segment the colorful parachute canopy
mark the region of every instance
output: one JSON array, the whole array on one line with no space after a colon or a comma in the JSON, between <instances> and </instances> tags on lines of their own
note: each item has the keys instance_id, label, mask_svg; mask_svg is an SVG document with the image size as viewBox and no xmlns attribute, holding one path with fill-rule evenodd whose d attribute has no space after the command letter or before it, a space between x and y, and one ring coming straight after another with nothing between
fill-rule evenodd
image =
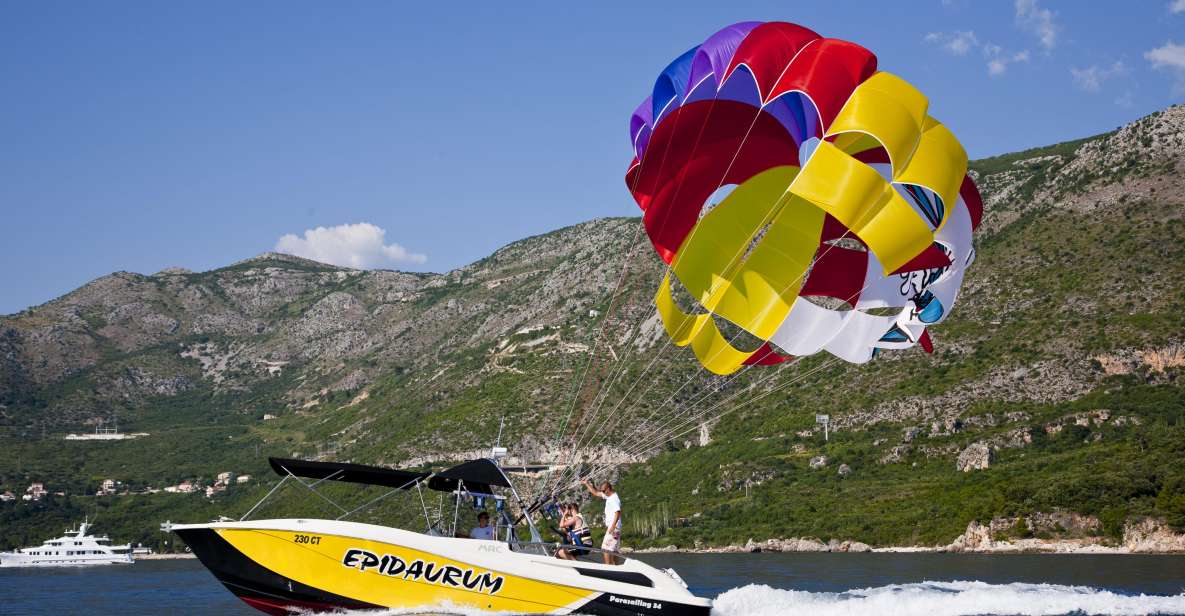
<instances>
[{"instance_id":1,"label":"colorful parachute canopy","mask_svg":"<svg viewBox=\"0 0 1185 616\"><path fill-rule=\"evenodd\" d=\"M867 362L879 349L932 348L927 328L945 319L953 306L966 269L973 261L972 233L981 218L982 202L968 171L966 152L948 129L927 114L928 99L898 76L877 70L876 56L857 44L821 36L801 26L780 22L741 22L722 29L666 66L629 123L635 155L625 178L643 213L643 225L657 253L670 266L657 292L656 305L667 332L676 345L690 345L701 364L717 374L728 374L747 364L768 365L823 350L851 362ZM763 342L756 350L741 350L719 330L720 318ZM689 314L677 305L673 292L677 282L699 307Z\"/></svg>"}]
</instances>

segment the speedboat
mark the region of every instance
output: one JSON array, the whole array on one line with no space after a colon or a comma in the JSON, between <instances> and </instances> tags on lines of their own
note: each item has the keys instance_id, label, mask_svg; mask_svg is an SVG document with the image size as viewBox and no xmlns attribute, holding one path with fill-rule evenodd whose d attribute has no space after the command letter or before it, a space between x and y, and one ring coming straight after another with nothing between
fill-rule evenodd
<instances>
[{"instance_id":1,"label":"speedboat","mask_svg":"<svg viewBox=\"0 0 1185 616\"><path fill-rule=\"evenodd\" d=\"M130 545L113 546L109 544L110 540L106 535L97 536L89 534L91 525L87 519L76 528L64 531L63 536L45 541L41 546L24 548L11 552L0 552L0 567L52 567L115 564L129 564L133 562L132 549Z\"/></svg>"},{"instance_id":2,"label":"speedboat","mask_svg":"<svg viewBox=\"0 0 1185 616\"><path fill-rule=\"evenodd\" d=\"M475 459L439 472L401 470L355 464L270 458L270 465L284 479L240 520L195 524L166 524L161 527L177 534L226 588L256 609L275 616L293 612L391 608L442 611L490 611L519 614L583 614L613 616L708 616L712 601L694 596L674 570L660 570L638 560L592 548L582 548L584 561L556 558L563 544L543 542L532 516L542 510L537 502L527 507L495 458ZM455 500L451 528L440 519L433 520L424 506L426 530L422 532L346 520L351 511L336 519L247 519L287 481L294 481L328 500L316 487L325 480L391 487L385 495L414 491L422 497L425 489L451 495ZM492 506L495 520L493 540L456 537L458 515L472 511L459 505L470 501L480 511Z\"/></svg>"}]
</instances>

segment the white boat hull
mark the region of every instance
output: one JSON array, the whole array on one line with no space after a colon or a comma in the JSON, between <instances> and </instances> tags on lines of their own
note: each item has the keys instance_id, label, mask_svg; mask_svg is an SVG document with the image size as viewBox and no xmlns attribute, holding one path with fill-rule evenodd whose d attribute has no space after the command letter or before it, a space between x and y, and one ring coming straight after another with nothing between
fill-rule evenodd
<instances>
[{"instance_id":1,"label":"white boat hull","mask_svg":"<svg viewBox=\"0 0 1185 616\"><path fill-rule=\"evenodd\" d=\"M132 554L118 555L88 555L66 556L33 556L15 552L0 552L0 568L33 567L63 567L86 566L118 564L133 564Z\"/></svg>"}]
</instances>

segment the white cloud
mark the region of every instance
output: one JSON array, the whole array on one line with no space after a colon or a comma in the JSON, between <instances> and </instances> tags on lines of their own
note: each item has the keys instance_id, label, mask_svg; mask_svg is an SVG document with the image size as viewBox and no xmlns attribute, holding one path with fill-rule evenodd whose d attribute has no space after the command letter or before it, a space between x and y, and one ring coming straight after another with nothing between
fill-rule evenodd
<instances>
[{"instance_id":1,"label":"white cloud","mask_svg":"<svg viewBox=\"0 0 1185 616\"><path fill-rule=\"evenodd\" d=\"M1108 67L1102 67L1095 65L1082 69L1071 67L1070 71L1076 86L1085 91L1095 93L1100 92L1105 82L1117 76L1127 73L1127 68L1122 61L1117 61Z\"/></svg>"},{"instance_id":2,"label":"white cloud","mask_svg":"<svg viewBox=\"0 0 1185 616\"><path fill-rule=\"evenodd\" d=\"M386 230L366 222L353 224L345 224L332 227L320 227L306 230L301 238L294 234L286 234L279 238L274 246L276 251L335 265L361 269L367 269L403 263L422 264L427 261L427 256L420 253L413 253L397 243L386 244Z\"/></svg>"},{"instance_id":3,"label":"white cloud","mask_svg":"<svg viewBox=\"0 0 1185 616\"><path fill-rule=\"evenodd\" d=\"M1168 10L1170 14L1177 14L1185 12L1185 0L1174 0L1168 5Z\"/></svg>"},{"instance_id":4,"label":"white cloud","mask_svg":"<svg viewBox=\"0 0 1185 616\"><path fill-rule=\"evenodd\" d=\"M1000 46L991 42L981 42L973 31L956 31L948 32L930 32L923 38L926 42L937 45L950 54L957 56L964 56L974 49L978 49L987 63L988 75L993 76L999 76L1005 73L1009 64L1029 61L1030 53L1027 49L1010 55Z\"/></svg>"},{"instance_id":5,"label":"white cloud","mask_svg":"<svg viewBox=\"0 0 1185 616\"><path fill-rule=\"evenodd\" d=\"M928 34L924 37L924 41L939 45L948 52L954 55L961 56L965 55L972 49L978 45L978 39L973 31L955 31L950 33L934 32Z\"/></svg>"},{"instance_id":6,"label":"white cloud","mask_svg":"<svg viewBox=\"0 0 1185 616\"><path fill-rule=\"evenodd\" d=\"M1002 75L1006 72L1009 65L1018 62L1028 62L1030 59L1030 52L1025 50L1015 53L1010 56L1004 55L998 46L990 46L993 48L990 54L985 52L985 55L995 57L989 57L987 63L988 74L993 77L997 77Z\"/></svg>"},{"instance_id":7,"label":"white cloud","mask_svg":"<svg viewBox=\"0 0 1185 616\"><path fill-rule=\"evenodd\" d=\"M1047 51L1053 49L1057 43L1057 37L1061 28L1055 21L1056 14L1051 11L1040 7L1037 0L1015 0L1015 10L1016 20L1021 28L1036 34L1041 44Z\"/></svg>"},{"instance_id":8,"label":"white cloud","mask_svg":"<svg viewBox=\"0 0 1185 616\"><path fill-rule=\"evenodd\" d=\"M1124 108L1132 108L1134 105L1134 98L1132 92L1129 90L1124 92L1124 94L1114 100L1115 104Z\"/></svg>"},{"instance_id":9,"label":"white cloud","mask_svg":"<svg viewBox=\"0 0 1185 616\"><path fill-rule=\"evenodd\" d=\"M1171 41L1160 47L1150 50L1144 54L1144 57L1150 61L1155 68L1185 69L1185 46L1176 44Z\"/></svg>"},{"instance_id":10,"label":"white cloud","mask_svg":"<svg viewBox=\"0 0 1185 616\"><path fill-rule=\"evenodd\" d=\"M1178 45L1169 40L1165 45L1147 51L1143 56L1151 63L1153 68L1167 70L1174 76L1174 94L1185 93L1185 45Z\"/></svg>"}]
</instances>

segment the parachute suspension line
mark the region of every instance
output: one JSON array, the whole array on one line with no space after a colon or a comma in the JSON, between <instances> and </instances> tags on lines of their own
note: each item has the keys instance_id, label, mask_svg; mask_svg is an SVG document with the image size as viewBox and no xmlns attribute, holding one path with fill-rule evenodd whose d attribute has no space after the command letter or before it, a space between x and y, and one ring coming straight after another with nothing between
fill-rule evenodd
<instances>
[{"instance_id":1,"label":"parachute suspension line","mask_svg":"<svg viewBox=\"0 0 1185 616\"><path fill-rule=\"evenodd\" d=\"M702 362L699 367L669 396L651 411L645 421L650 422L689 385L697 379L705 368ZM598 446L606 440L609 430L607 426L607 421L617 414L611 414L597 431L593 432L589 442L585 443L585 447ZM770 221L777 211L776 205L788 196L793 186L793 180L774 203L754 232L754 235ZM659 381L658 377L651 379L650 383L636 401L626 408L627 413L635 407L654 386ZM742 246L730 259L726 269L730 268L741 259L747 250L747 246ZM805 270L781 290L779 294L784 293L803 280L807 273ZM751 367L747 365L738 372L730 377L721 387L725 386ZM742 334L743 329L738 331L727 341L731 346ZM834 248L834 244L828 244L819 258L823 258ZM721 347L709 358L708 362L717 357L725 349ZM846 238L849 231L845 231L840 239ZM677 407L674 412L676 417L679 412ZM717 393L710 390L707 395ZM598 439L594 446L593 437ZM693 228L693 234L698 226Z\"/></svg>"},{"instance_id":2,"label":"parachute suspension line","mask_svg":"<svg viewBox=\"0 0 1185 616\"><path fill-rule=\"evenodd\" d=\"M596 355L596 349L612 311L614 301L625 279L632 259L628 255L636 249L641 232L644 227L640 225L636 231L627 255L623 260L622 272L610 301L610 306L602 317L594 342L590 349L589 356L578 384L572 396L568 411L556 434L555 445L558 451L562 448L563 438L585 385L588 374ZM652 149L648 147L638 164L638 171L630 188L631 195L635 191L642 176L641 172L650 156ZM664 149L662 158L659 163L659 172L665 167L666 161L670 148ZM541 480L541 486L547 486L550 482L550 477L545 475ZM676 126L681 116L675 118Z\"/></svg>"},{"instance_id":3,"label":"parachute suspension line","mask_svg":"<svg viewBox=\"0 0 1185 616\"><path fill-rule=\"evenodd\" d=\"M833 357L816 367L811 369L768 391L726 409L716 416L723 417L742 408L783 390L822 370L839 361L838 357ZM693 417L674 429L668 434L658 435L650 439L648 444L633 452L632 455L639 455L666 440L679 437L696 429L698 420L731 400L725 400ZM590 471L589 476L602 473L616 465L604 464ZM781 367L756 383L750 385L750 389L771 379ZM690 426L680 432L673 431L684 426ZM743 393L738 391L734 397Z\"/></svg>"},{"instance_id":4,"label":"parachute suspension line","mask_svg":"<svg viewBox=\"0 0 1185 616\"><path fill-rule=\"evenodd\" d=\"M898 308L896 297L907 302L896 315L863 323L871 315L861 310L859 298L871 284L894 286L893 275L877 271L867 261L862 269L845 259L827 266L823 259L846 238L859 235L870 260L879 252L886 268L899 270L910 263L924 264L923 253L932 250L946 216L937 216L910 190L921 186L922 200L928 201L926 190L933 190L954 208L970 181L973 198L978 199L972 179L958 166L966 163L966 153L946 128L927 115L927 100L915 88L888 73L876 73L876 56L859 45L822 47L835 42L794 24L743 22L721 30L665 68L652 93L630 120L636 155L647 136L660 136L642 156L664 144L668 155L674 143L680 169L661 174L645 185L647 199L655 197L643 225L668 266L658 302L673 345L693 344L700 366L667 398L651 408L645 419L629 411L646 404L659 379L654 377L639 393L632 385L603 419L600 415L606 400L615 392L622 376L614 375L608 392L594 399L597 413L575 429L570 460L580 447L601 444L613 433L623 432L618 426L641 420L631 432L640 438L622 450L628 460L639 453L652 452L667 439L689 433L704 416L713 421L763 400L829 368L853 350L865 361L879 348L904 348L920 341L928 349L924 335L928 326L941 320L950 307L939 304L938 318L924 318L917 313L935 297L921 295L932 280L891 293L886 286L863 304ZM713 235L718 224L732 227L723 245L734 245L746 255L762 242L770 215L787 211L779 198L767 212L752 198L779 186L754 184L754 192L736 196L745 208L700 225L693 207L703 219L703 203L665 199L695 178L696 197L711 184L698 169L716 167L728 163L714 196L738 163L746 169L733 181L744 186L753 176L750 168L769 170L773 164L793 165L785 193L804 196L845 226L838 239L828 231L819 232L818 244L812 245L812 234L785 237L792 250L783 255L793 260L798 279L776 294L770 283L795 276L794 269L765 273L780 245L765 246L751 268L735 268L736 255L727 261L712 237L697 243L696 232ZM714 86L717 99L728 80L705 82L726 63L731 69L739 64L747 66L757 89L753 97L746 83L738 83L728 92L739 91L735 101L758 111L729 161L724 151L714 150L708 160L695 159L694 148L688 160L682 161L692 126L678 128L678 119L692 113L662 113L688 104L700 85ZM849 314L834 306L819 304L816 309L832 312L825 321L834 327L803 326L803 331L780 331L800 319L786 320L797 303L807 321L814 321L805 285L796 285L813 274L827 278L822 286L853 288L860 277L863 268L864 286L847 299ZM889 160L890 176L884 189L893 201L870 213L866 199L876 187L847 167L861 162L874 168L882 155L866 160L857 154L870 148L867 138L875 139ZM968 219L947 235L956 247L940 246L953 264L958 254L960 270L970 263L971 235L980 217L979 205L973 212L968 196ZM765 110L789 132L772 134L769 146L788 154L768 156L766 151L749 151L743 160L739 157ZM735 347L736 340L746 331L757 334L780 365L761 378L750 378L747 369L765 358ZM846 137L830 146L851 157L828 166L809 154L817 147L808 142L827 141L828 130ZM701 310L687 314L670 295L671 271L683 273L682 287L693 297ZM574 471L593 477L621 464L603 456L586 457L585 470L569 466L556 475L562 479ZM787 364L796 364L821 349L832 355L808 370L795 369L793 377L780 384L773 380ZM739 106L720 135L731 144L740 134L744 112ZM950 304L962 281L961 275L950 285L942 287L943 302ZM769 90L760 87L779 60L784 64ZM767 286L754 295L743 282L754 275ZM880 107L888 101L900 105L905 114L881 114ZM705 387L678 400L683 391L697 378ZM797 59L814 44L802 63L802 75L790 75ZM785 107L768 108L789 92L803 98L786 100ZM875 331L881 322L901 336L891 338ZM727 379L701 378L700 369L727 375ZM658 368L685 372L679 363L670 362ZM657 363L653 358L636 382L648 376ZM764 218L743 241L751 220ZM719 393L723 399L709 406L700 404ZM680 228L676 234L666 228L671 217ZM705 121L695 139L697 147L709 123ZM822 291L823 295L842 300L842 292ZM913 159L923 143L927 144L926 156ZM801 157L795 161L787 149L797 146ZM736 334L728 337L720 326L727 324ZM768 51L773 48L792 54L790 58ZM827 270L836 268L838 277L832 282ZM670 381L657 390L670 391L675 379ZM811 167L810 181L802 178L807 167ZM880 343L895 342L908 337L907 345ZM806 189L793 191L800 178ZM819 212L810 212L811 229ZM791 362L783 353L798 351ZM701 68L705 78L693 82ZM641 178L640 165L630 168ZM781 174L770 178L780 184ZM962 182L955 195L956 179ZM794 77L782 87L783 78Z\"/></svg>"},{"instance_id":5,"label":"parachute suspension line","mask_svg":"<svg viewBox=\"0 0 1185 616\"><path fill-rule=\"evenodd\" d=\"M613 293L610 297L610 304L605 313L601 318L590 349L589 354L577 386L573 392L567 413L557 432L555 444L559 446L583 390L591 365L595 359L597 348L603 336L605 327L613 310L614 303L624 281L628 274L629 267L633 259L631 255L636 252L636 248L641 234L641 226L636 230L630 246L623 258L623 266Z\"/></svg>"},{"instance_id":6,"label":"parachute suspension line","mask_svg":"<svg viewBox=\"0 0 1185 616\"><path fill-rule=\"evenodd\" d=\"M666 427L669 426L672 421L678 420L679 416L688 409L701 402L709 396L713 395L728 385L742 374L748 370L753 365L746 365L736 373L730 376L719 388L706 393L698 399L691 402L686 403L680 407L676 407L659 426L646 440L651 442L658 435L663 435L666 431ZM680 387L680 388L657 407L652 412L646 419L647 422L656 417L661 409L671 402L676 395L699 375L700 370L703 370L703 365L701 364L700 368L695 371ZM634 455L638 455L645 452L645 451L662 442L660 439L647 445L640 450L636 450L631 453L626 455L627 458ZM858 292L847 298L849 302L856 297L863 293L864 290L867 289L871 281L868 281ZM830 243L819 257L820 260L824 257L835 247L835 243ZM791 285L782 290L783 293L796 283L806 275L805 270L796 280L791 282ZM848 237L850 229L844 232L838 239L842 240ZM740 336L739 330L729 341L730 345L736 338ZM607 432L602 432L600 442L604 442ZM791 364L795 364L802 358L799 358L794 360ZM774 371L778 371L785 366L780 366ZM711 408L719 408L719 404ZM718 355L719 351L712 357L713 358ZM786 193L788 193L790 189L788 186ZM750 384L750 389L751 389L754 384ZM769 379L762 379L762 382ZM699 416L704 416L702 412ZM730 400L737 396L734 395ZM656 382L656 378L652 383ZM686 424L678 424L682 426ZM765 224L763 221L762 226ZM743 393L743 391L737 393Z\"/></svg>"},{"instance_id":7,"label":"parachute suspension line","mask_svg":"<svg viewBox=\"0 0 1185 616\"><path fill-rule=\"evenodd\" d=\"M627 391L627 396L623 396L623 398L609 415L602 421L601 426L597 431L593 431L586 442L584 434L589 434L589 425L586 425L584 430L577 440L577 446L574 446L568 460L573 459L582 442L586 445L591 444L594 438L603 443L608 433L607 426L611 425L615 428L617 421L612 421L620 418L616 411L622 402L628 395ZM758 108L738 147L734 152L716 188L717 191L723 184L732 168L735 164L749 137L753 129L764 110L772 101L765 101ZM671 396L652 411L650 418L652 417L669 403L680 392L690 383L699 376L699 371L705 369L704 362L701 362L700 368L691 374L688 378ZM790 182L783 194L782 194L763 218L762 223L758 225L754 231L754 236L770 221L777 208L777 204L789 194L798 176ZM736 261L744 255L747 251L748 246L743 246L739 252L731 258L725 269L730 269ZM778 78L773 83L777 83L786 73L790 68L797 55L788 60L783 66ZM628 407L627 410L632 409L658 380L655 377L635 402ZM692 227L691 232L688 237L683 240L682 244L687 245L691 240L699 229L700 225L696 225ZM788 290L804 278L807 272L804 270L801 274L784 289L782 291L783 293ZM707 125L706 119L704 123L700 128L695 145L697 147ZM669 275L679 257L676 256L666 269L666 275ZM819 258L825 256L835 245L830 243ZM659 228L663 228L665 225L669 216L669 210L661 222ZM729 341L730 345L742 334L739 330ZM571 466L561 474L561 481L572 470ZM709 360L714 359L725 349L721 348ZM725 385L735 379L739 374L725 382ZM679 413L679 409L677 407L673 416L677 417ZM676 188L676 194L682 187L681 182ZM840 239L848 236L849 228ZM649 372L650 366L648 366L642 376ZM719 94L720 88L718 87L716 91L716 97ZM676 117L674 122L678 123L679 117ZM740 371L743 372L749 367L747 366ZM642 177L639 172L637 177ZM766 307L767 312L771 307ZM664 164L665 162L665 152L664 154ZM707 392L711 394L716 392Z\"/></svg>"},{"instance_id":8,"label":"parachute suspension line","mask_svg":"<svg viewBox=\"0 0 1185 616\"><path fill-rule=\"evenodd\" d=\"M672 425L671 422L678 418L678 413L672 415L658 428L644 438L633 444L623 452L623 456L629 457L638 456L668 440L671 433L688 422L694 421L699 416L705 415L726 402L745 393L745 388L732 394L726 399L700 411L697 415L689 418L682 423ZM797 358L792 362L780 365L768 374L754 382L749 384L746 389L750 390L763 383L774 378L780 371L789 365L798 363L802 358ZM719 391L713 391L707 393L698 400L682 407L683 411L694 407L695 404ZM602 462L596 466L597 470L605 470L616 465L610 462Z\"/></svg>"},{"instance_id":9,"label":"parachute suspension line","mask_svg":"<svg viewBox=\"0 0 1185 616\"><path fill-rule=\"evenodd\" d=\"M599 396L597 406L582 427L574 430L574 444L569 452L565 470L556 477L557 482L566 483L569 474L579 471L574 462L579 452L588 448L594 439L598 439L597 447L604 442L608 434L610 426L616 426L621 415L620 411L623 404L627 402L632 394L660 360L675 346L671 344L663 347L661 351L655 354L609 411L605 412L604 404L612 393L612 389L628 374L629 365L627 361L619 360L612 376L602 389L603 396ZM626 408L631 410L654 386L658 381L657 375L643 389L638 398ZM631 345L627 359L633 355L638 345ZM658 374L662 374L671 368L660 370ZM667 267L668 274L671 266Z\"/></svg>"},{"instance_id":10,"label":"parachute suspension line","mask_svg":"<svg viewBox=\"0 0 1185 616\"><path fill-rule=\"evenodd\" d=\"M764 105L756 111L739 144L731 157L728 165L722 174L712 194L719 190L723 185L758 121L764 108ZM600 413L600 408L591 416L592 421L586 422L584 428L579 433L575 440L577 444L569 457L569 463L574 459L576 451L580 449L579 443L587 438L596 437L597 431L590 431ZM713 106L705 116L689 155L689 159L693 158L701 142L715 107ZM658 228L663 230L668 222L670 213L669 209L659 223ZM665 267L664 278L672 272L677 257ZM698 225L695 225L683 243L690 241L698 230ZM669 146L664 152L664 157L659 169L660 174L665 165L666 156L669 152ZM683 186L681 182L676 187L672 200L676 199ZM639 382L654 364L655 360L653 359L639 378ZM634 184L631 188L631 194L641 178L640 169L636 176ZM628 363L618 362L622 372L627 369ZM625 399L624 395L609 417L613 415ZM682 116L678 115L674 120L676 128ZM714 95L713 101L717 100L719 93L719 87ZM734 256L733 262L744 252ZM729 267L733 266L731 261Z\"/></svg>"},{"instance_id":11,"label":"parachute suspension line","mask_svg":"<svg viewBox=\"0 0 1185 616\"><path fill-rule=\"evenodd\" d=\"M681 404L677 404L656 429L660 431L673 420L684 412L710 397L722 391L734 381L740 378L752 365L747 365L735 373L726 377L725 381L717 386L709 389L699 397ZM642 423L644 424L660 417L660 411L673 401L680 391L694 380L699 374L694 374L673 393L659 405L655 407Z\"/></svg>"},{"instance_id":12,"label":"parachute suspension line","mask_svg":"<svg viewBox=\"0 0 1185 616\"><path fill-rule=\"evenodd\" d=\"M573 448L569 451L567 463L569 466L573 463L577 453L582 448L577 444L584 439L586 435L588 427L596 422L599 418L601 414L602 408L597 408L591 416L585 426L578 434L574 430ZM629 371L623 366L620 370L615 372L613 382L601 389L606 392L611 392L611 389L622 376L626 375ZM655 355L650 361L647 367L647 370L660 358L664 355L669 348L674 345L664 346L662 351ZM645 371L638 379L633 382L623 396L622 401L629 395L645 375ZM620 406L621 402L620 400L616 406ZM608 394L602 400L607 399ZM618 407L615 407L611 413Z\"/></svg>"},{"instance_id":13,"label":"parachute suspension line","mask_svg":"<svg viewBox=\"0 0 1185 616\"><path fill-rule=\"evenodd\" d=\"M639 424L638 428L659 417L665 417L656 429L644 441L657 435L663 434L662 430L681 415L710 397L722 391L735 380L741 377L751 366L746 366L727 378L724 383L707 391L701 396L695 399L676 406L670 413L660 414L661 410L667 406L682 389L699 375L694 374L675 392L662 403L654 408L644 421ZM637 447L637 442L635 445L627 448L622 452L623 457L627 459L644 452L650 446ZM598 442L589 444L592 448L598 446L607 438L607 431L605 431ZM774 370L779 371L787 365L783 364ZM802 358L796 358L792 363L796 363Z\"/></svg>"},{"instance_id":14,"label":"parachute suspension line","mask_svg":"<svg viewBox=\"0 0 1185 616\"><path fill-rule=\"evenodd\" d=\"M723 186L724 182L727 178L729 173L739 157L740 153L744 148L752 131L764 110L772 101L766 101L759 106L737 148L734 152L717 185L716 189L712 191L713 194ZM690 157L693 157L695 152L699 145L710 118L713 108L709 112L700 128L691 152ZM790 68L796 56L785 63L775 83L782 78ZM689 235L681 242L685 245L692 240L699 229L699 225L693 226ZM755 234L768 223L774 212L772 210L764 217L762 222L754 232ZM737 258L743 256L747 251L747 247L742 249L738 255L734 255L733 259L729 263L726 269L731 267L736 262ZM673 268L678 256L667 266L664 276L669 275ZM588 426L586 425L585 429L577 439L578 443L585 439L585 434L588 433ZM666 217L665 215L659 225L659 230L665 227L669 214L668 210ZM578 446L573 449L572 453L569 457L569 462L573 459L576 451L581 448ZM714 94L713 101L717 100L720 92L720 87L719 86ZM658 379L652 379L651 383L647 390L640 395L644 396L648 389L654 385ZM688 383L698 376L698 371L688 378ZM675 196L677 196L682 187L681 183L676 187ZM789 194L790 186L778 200L779 201L784 198L786 194ZM617 408L616 406L610 416L611 417L616 414L616 410L620 405L620 400ZM738 331L738 334L728 341L731 343L741 334ZM649 365L640 378L644 377L651 367ZM676 127L681 116L675 117ZM596 436L598 432L591 433L590 439ZM602 428L601 435L603 439L605 433ZM714 358L719 355L719 351L712 357ZM640 171L637 176L638 178L642 177ZM664 154L664 167L665 165L665 152ZM626 408L632 408L636 404ZM596 415L593 416L595 421ZM637 181L635 179L635 187ZM792 180L791 186L794 184ZM701 364L701 369L704 367ZM777 202L774 203L776 207ZM652 360L651 365L654 364ZM682 390L683 386L679 388ZM625 397L623 396L623 402ZM628 391L626 395L628 396Z\"/></svg>"},{"instance_id":15,"label":"parachute suspension line","mask_svg":"<svg viewBox=\"0 0 1185 616\"><path fill-rule=\"evenodd\" d=\"M698 423L698 419L704 417L708 411L703 412L672 427L671 423L677 420L682 413L677 408L652 432L650 436L626 451L623 455L627 458L643 454L648 450L660 444L664 440L678 437L695 427L690 428L672 437L668 435L674 431L686 426L690 423ZM691 407L721 390L749 369L753 365L746 365L717 389L706 393L699 399L683 405L684 408ZM809 375L820 371L835 362L839 358L833 357L822 365L809 371L805 374L796 378L791 382L796 382ZM868 281L862 288L844 300L850 303L864 292L873 281ZM744 392L743 390L711 408L715 409ZM783 364L774 370L779 371L787 365L796 364L804 358L799 357L788 364ZM768 377L748 386L750 390L757 385L768 380ZM824 256L836 245L831 243L820 258ZM756 400L739 402L737 408L744 406ZM721 416L731 413L734 409L727 409ZM848 237L848 230L842 235L839 239ZM788 384L777 389L784 389ZM758 399L765 397L764 393ZM616 466L608 463L609 467Z\"/></svg>"},{"instance_id":16,"label":"parachute suspension line","mask_svg":"<svg viewBox=\"0 0 1185 616\"><path fill-rule=\"evenodd\" d=\"M576 444L584 439L588 426L595 423L597 418L601 414L604 401L612 391L612 387L620 376L626 372L629 363L619 358L615 366L610 371L610 377L607 381L608 388L603 384L601 388L606 394L602 398L599 391L593 402L590 420L585 422L584 429L577 428L573 432L573 446L567 457L567 464L571 465L579 449ZM557 437L557 446L562 440L562 436L571 417L576 402L584 386L584 379L587 375L588 365L586 365L585 374L582 378L580 386L573 398L573 403ZM699 146L705 131L710 122L713 106L704 117L691 150L689 157L693 157ZM642 170L652 149L648 148L640 161L638 170L629 192L633 194L642 178ZM743 139L716 188L719 189L744 145ZM659 174L665 168L670 149L669 145L663 151L663 155L659 165ZM745 134L746 139L762 113L759 109ZM674 126L677 127L682 115L674 117ZM659 225L660 229L666 226L668 214ZM719 87L713 96L713 102L719 97ZM676 198L683 185L679 184L676 188ZM632 356L635 345L631 345L628 355ZM669 263L665 272L669 274L672 267ZM638 234L643 229L645 225L639 225ZM590 354L590 365L594 354ZM637 236L633 244L637 245ZM652 358L651 365L655 362Z\"/></svg>"}]
</instances>

